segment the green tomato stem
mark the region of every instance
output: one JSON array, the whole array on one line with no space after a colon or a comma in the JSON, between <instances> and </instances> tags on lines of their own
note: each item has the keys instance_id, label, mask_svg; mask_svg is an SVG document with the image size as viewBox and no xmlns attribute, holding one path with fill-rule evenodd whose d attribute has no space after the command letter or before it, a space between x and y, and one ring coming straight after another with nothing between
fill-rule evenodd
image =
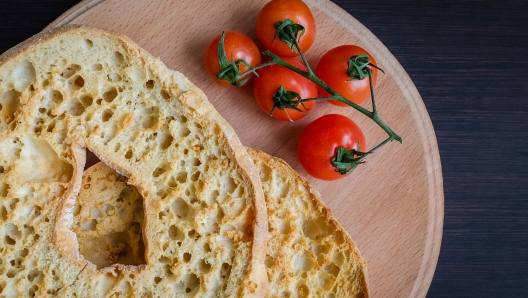
<instances>
[{"instance_id":1,"label":"green tomato stem","mask_svg":"<svg viewBox=\"0 0 528 298\"><path fill-rule=\"evenodd\" d=\"M282 22L277 22L275 26L277 30L274 38L279 37L280 40L288 45L299 54L307 70L305 71L294 66L288 63L276 55L269 51L262 53L272 60L252 68L244 60L229 62L227 59L223 43L224 39L224 32L220 41L218 51L219 61L222 71L216 76L222 79L226 79L230 81L232 85L241 85L249 79L251 74L258 76L256 70L272 65L280 65L306 78L314 83L331 95L327 97L321 97L302 99L296 94L291 94L281 86L276 93L275 103L270 113L270 116L276 108L284 110L289 118L289 115L286 110L290 108L297 109L298 103L304 106L304 102L313 101L334 100L342 102L350 106L371 119L388 134L388 138L375 146L367 152L362 152L354 150L349 150L345 148L339 148L340 156L345 157L344 162L333 160L333 163L339 164L339 170L343 174L349 173L358 165L364 162L365 157L377 150L384 145L394 140L402 143L402 138L395 133L390 127L382 121L378 114L374 95L372 75L372 71L369 66L380 69L368 61L368 57L350 57L357 58L349 63L360 63L355 69L360 77L355 79L363 79L368 76L371 95L372 107L372 112L349 100L334 90L315 75L301 49L296 35L300 33L299 40L304 32L304 27L287 19ZM238 64L244 63L249 69L242 73L238 73ZM295 97L300 99L294 101ZM340 167L344 167L347 169L341 169Z\"/></svg>"},{"instance_id":2,"label":"green tomato stem","mask_svg":"<svg viewBox=\"0 0 528 298\"><path fill-rule=\"evenodd\" d=\"M269 51L265 51L264 55L268 56L274 63L280 65L289 69L312 81L324 90L330 94L332 99L342 102L354 108L371 119L386 132L389 136L390 141L395 140L402 143L401 137L396 134L392 129L385 124L379 116L375 107L374 93L372 91L372 83L371 85L371 89L373 108L372 112L352 102L341 95L334 90L314 74L307 71L302 70L288 63L276 55ZM383 145L388 142L382 142L382 146ZM299 103L303 102L302 99ZM369 77L371 81L371 76L369 76Z\"/></svg>"}]
</instances>

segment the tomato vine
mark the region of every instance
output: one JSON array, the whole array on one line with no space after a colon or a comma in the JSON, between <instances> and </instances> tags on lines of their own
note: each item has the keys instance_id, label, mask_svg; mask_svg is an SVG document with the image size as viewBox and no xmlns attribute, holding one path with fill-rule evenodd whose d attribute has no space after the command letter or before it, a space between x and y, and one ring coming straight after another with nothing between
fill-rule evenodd
<instances>
[{"instance_id":1,"label":"tomato vine","mask_svg":"<svg viewBox=\"0 0 528 298\"><path fill-rule=\"evenodd\" d=\"M347 72L351 80L362 80L368 78L369 82L372 106L372 111L365 108L351 101L340 94L318 77L311 68L299 44L304 31L304 27L286 18L284 21L275 23L275 38L286 44L295 52L299 54L307 70L303 70L287 62L269 50L264 51L263 54L268 57L270 61L256 66L231 78L235 82L239 79L251 74L252 73L258 76L255 70L272 65L279 65L288 69L304 77L313 82L330 95L326 97L320 97L299 99L297 96L280 96L274 97L274 103L270 113L277 109L284 110L291 109L310 101L318 101L335 100L343 103L355 109L369 118L377 124L388 136L385 140L381 142L368 151L361 151L342 147L338 148L335 156L332 160L332 164L340 174L348 174L360 164L364 162L366 157L374 152L384 145L394 140L402 143L402 138L391 129L381 118L378 113L375 100L372 77L372 67L384 72L374 64L369 61L368 55L360 55L349 57L349 68ZM222 45L219 43L219 52ZM225 61L222 63L228 65Z\"/></svg>"}]
</instances>

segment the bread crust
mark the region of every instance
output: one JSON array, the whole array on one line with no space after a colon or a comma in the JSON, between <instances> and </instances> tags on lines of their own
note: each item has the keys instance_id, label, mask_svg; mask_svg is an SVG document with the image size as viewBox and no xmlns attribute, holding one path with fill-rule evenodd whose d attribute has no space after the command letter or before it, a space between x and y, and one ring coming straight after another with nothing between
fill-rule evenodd
<instances>
[{"instance_id":1,"label":"bread crust","mask_svg":"<svg viewBox=\"0 0 528 298\"><path fill-rule=\"evenodd\" d=\"M254 213L253 232L253 238L251 246L251 261L246 270L248 284L244 285L243 293L239 296L250 297L262 297L265 293L267 285L267 278L264 268L264 261L266 252L267 222L265 203L258 173L246 151L231 126L225 121L208 101L204 93L185 78L182 74L168 70L160 60L153 57L125 36L118 33L89 26L67 25L38 34L9 50L0 56L0 68L4 67L8 62L19 61L23 60L25 56L38 51L41 46L64 35L68 35L88 37L92 36L105 37L118 41L130 54L142 61L142 65L150 71L161 83L172 99L177 97L178 103L174 102L173 105L181 104L186 106L204 119L208 119L208 123L217 130L226 140L226 145L232 149L227 151L230 160L236 163L241 170L243 179L248 185L249 194L253 199ZM53 241L58 250L78 261L80 266L86 264L76 253L71 254L73 243L71 233L67 228L71 225L71 214L63 214L56 219L58 229ZM83 154L78 152L80 147L88 146L82 136L74 137L79 143L73 145L72 149L76 156L73 178L63 201L64 211L68 213L80 185L80 174L84 165ZM138 178L117 163L99 154L100 158L108 165L120 173L130 178L130 182L136 185L141 192L143 187L137 183ZM30 111L34 110L38 102L34 99L24 104L23 113L30 116ZM101 147L92 149L96 154L106 151ZM177 89L183 89L188 90L180 95Z\"/></svg>"}]
</instances>

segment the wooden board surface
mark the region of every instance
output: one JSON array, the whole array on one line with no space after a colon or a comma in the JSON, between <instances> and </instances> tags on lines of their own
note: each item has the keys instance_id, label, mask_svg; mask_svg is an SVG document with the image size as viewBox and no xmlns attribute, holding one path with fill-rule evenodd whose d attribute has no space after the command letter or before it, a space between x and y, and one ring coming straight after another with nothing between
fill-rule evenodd
<instances>
[{"instance_id":1,"label":"wooden board surface","mask_svg":"<svg viewBox=\"0 0 528 298\"><path fill-rule=\"evenodd\" d=\"M368 50L386 73L379 76L376 91L378 107L381 116L403 139L403 144L391 143L372 156L349 177L335 182L323 182L308 177L340 222L350 234L369 264L369 283L373 297L425 297L432 278L439 254L443 224L443 187L439 153L433 128L420 96L413 83L398 62L378 39L366 28L351 16L331 2L320 0L306 0L317 21L318 30L315 44L307 53L309 62L314 65L325 51L339 44L356 44ZM217 87L207 76L203 69L202 54L208 41L223 30L236 30L244 32L255 39L254 20L259 10L266 1L247 1L242 5L237 1L183 0L179 1L159 0L150 1L128 0L85 0L71 9L48 27L69 23L92 25L117 31L128 36L155 56L160 57L168 67L182 72L206 93L211 102L236 130L243 144L282 158L303 175L307 176L296 159L296 143L300 132L308 123L325 114L339 113L351 116L363 129L370 145L385 139L384 133L367 118L352 110L334 107L327 103L321 103L305 118L294 123L277 122L264 114L253 101L251 88L235 89Z\"/></svg>"}]
</instances>

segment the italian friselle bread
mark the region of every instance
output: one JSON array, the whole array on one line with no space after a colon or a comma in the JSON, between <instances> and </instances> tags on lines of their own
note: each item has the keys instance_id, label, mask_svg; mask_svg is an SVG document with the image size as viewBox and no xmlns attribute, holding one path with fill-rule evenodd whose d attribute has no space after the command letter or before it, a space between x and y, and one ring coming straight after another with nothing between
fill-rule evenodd
<instances>
[{"instance_id":1,"label":"italian friselle bread","mask_svg":"<svg viewBox=\"0 0 528 298\"><path fill-rule=\"evenodd\" d=\"M361 256L355 244L322 201L319 194L310 183L289 166L284 160L269 155L264 152L247 148L259 172L265 196L268 218L269 241L267 247L266 268L270 285L266 297L335 297L364 298L369 297L367 278L367 263Z\"/></svg>"},{"instance_id":2,"label":"italian friselle bread","mask_svg":"<svg viewBox=\"0 0 528 298\"><path fill-rule=\"evenodd\" d=\"M257 171L233 130L207 100L203 93L179 72L172 71L127 38L114 32L89 27L67 26L39 34L0 56L0 297L186 297L190 296L217 297L261 296L265 293L267 277L264 265L267 228L264 200ZM114 224L97 218L85 226L73 226L75 218L82 215L76 205L87 148L110 167L127 178L127 183L134 186L142 198L144 217L134 223L141 231L130 231L130 227L105 227ZM95 233L102 226L129 239L142 237L144 259L136 258L132 250L130 264L92 263L81 253L75 230ZM120 257L127 248L110 242L115 246L106 255L109 261ZM114 213L103 205L97 212ZM84 243L82 249L91 249Z\"/></svg>"},{"instance_id":3,"label":"italian friselle bread","mask_svg":"<svg viewBox=\"0 0 528 298\"><path fill-rule=\"evenodd\" d=\"M354 243L320 200L319 195L310 184L281 159L269 156L267 153L247 148L259 171L267 204L270 237L267 249L266 266L269 282L267 297L352 297L361 298L369 297L366 262L360 255ZM112 208L119 210L118 203L124 194L134 194L134 188L127 185L121 177L101 162L87 170L83 176L83 184L79 196L88 198L81 207L86 216L78 217L79 221L73 224L78 226L87 225L94 219L92 208L113 202ZM116 243L109 245L107 240L110 231L99 230L97 238L82 232L78 233L79 241L89 241L106 253L94 252L91 257L95 260L104 260L107 251L115 247ZM92 187L102 183L113 192L91 193ZM114 220L119 216L115 213L104 215L104 220ZM123 242L122 246L133 247L138 244ZM127 226L134 222L129 216L124 226Z\"/></svg>"}]
</instances>

